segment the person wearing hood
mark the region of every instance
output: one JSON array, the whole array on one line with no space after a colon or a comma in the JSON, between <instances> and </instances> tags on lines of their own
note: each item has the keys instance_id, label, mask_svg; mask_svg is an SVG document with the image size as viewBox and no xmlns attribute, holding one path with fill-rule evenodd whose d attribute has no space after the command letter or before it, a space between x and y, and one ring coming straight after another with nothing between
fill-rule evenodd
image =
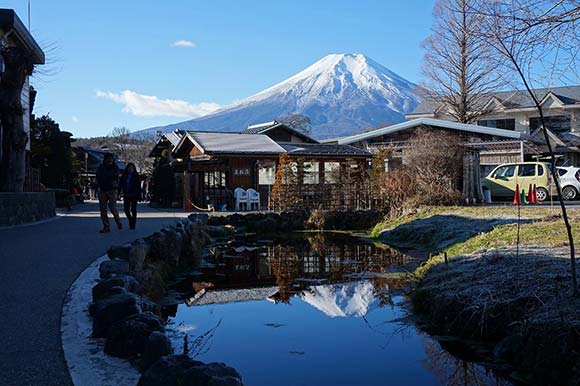
<instances>
[{"instance_id":1,"label":"person wearing hood","mask_svg":"<svg viewBox=\"0 0 580 386\"><path fill-rule=\"evenodd\" d=\"M96 178L99 190L99 196L98 194L100 214L103 225L103 229L99 233L106 233L110 232L110 228L107 208L108 206L120 231L122 229L122 225L117 208L117 202L119 183L119 177L120 171L115 162L113 155L109 153L107 153L104 158L96 173Z\"/></svg>"}]
</instances>

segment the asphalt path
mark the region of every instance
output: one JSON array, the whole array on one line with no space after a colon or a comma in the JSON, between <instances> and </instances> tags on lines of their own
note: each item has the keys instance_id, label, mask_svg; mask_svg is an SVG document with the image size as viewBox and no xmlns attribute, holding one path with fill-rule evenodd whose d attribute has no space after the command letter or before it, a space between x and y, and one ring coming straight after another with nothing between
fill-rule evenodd
<instances>
[{"instance_id":1,"label":"asphalt path","mask_svg":"<svg viewBox=\"0 0 580 386\"><path fill-rule=\"evenodd\" d=\"M93 261L104 254L110 245L121 244L150 234L164 226L174 223L176 218L187 216L182 212L151 209L144 204L139 204L139 215L136 230L129 230L127 220L122 216L125 227L120 231L112 224L111 234L97 233L101 227L97 203L90 202L76 206L71 212L62 213L55 219L35 224L8 228L0 228L0 386L68 386L72 385L62 351L60 336L60 320L62 304L68 289L80 273Z\"/></svg>"}]
</instances>

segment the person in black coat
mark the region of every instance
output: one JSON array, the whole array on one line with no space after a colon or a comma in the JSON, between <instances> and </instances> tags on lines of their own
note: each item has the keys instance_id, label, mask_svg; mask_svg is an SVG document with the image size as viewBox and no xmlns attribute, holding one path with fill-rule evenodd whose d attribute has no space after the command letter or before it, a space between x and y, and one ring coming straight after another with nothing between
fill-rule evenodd
<instances>
[{"instance_id":1,"label":"person in black coat","mask_svg":"<svg viewBox=\"0 0 580 386\"><path fill-rule=\"evenodd\" d=\"M129 229L135 229L137 216L137 204L141 194L141 178L136 169L135 165L129 162L126 166L120 181L118 193L123 194L124 206L124 211L126 216L129 221Z\"/></svg>"},{"instance_id":2,"label":"person in black coat","mask_svg":"<svg viewBox=\"0 0 580 386\"><path fill-rule=\"evenodd\" d=\"M110 232L110 228L107 210L107 206L109 208L119 229L122 229L122 225L116 205L119 180L119 169L115 163L113 154L107 153L104 157L102 164L98 168L96 174L96 178L99 192L98 196L101 219L103 224L103 229L99 232L106 233Z\"/></svg>"}]
</instances>

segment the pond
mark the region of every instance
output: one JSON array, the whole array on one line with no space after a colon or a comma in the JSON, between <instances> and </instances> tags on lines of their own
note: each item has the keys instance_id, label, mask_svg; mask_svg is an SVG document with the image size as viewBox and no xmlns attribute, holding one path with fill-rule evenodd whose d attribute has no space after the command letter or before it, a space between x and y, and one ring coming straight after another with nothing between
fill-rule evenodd
<instances>
[{"instance_id":1,"label":"pond","mask_svg":"<svg viewBox=\"0 0 580 386\"><path fill-rule=\"evenodd\" d=\"M246 386L304 385L512 385L479 364L460 359L445 351L438 342L419 330L410 318L408 302L404 294L405 280L401 273L417 264L415 260L385 246L342 235L317 233L290 235L282 239L261 240L248 238L235 240L210 248L198 270L181 278L172 291L173 298L177 294L183 301L170 308L168 329L177 351L182 352L186 334L189 354L199 360L224 362L239 370Z\"/></svg>"}]
</instances>

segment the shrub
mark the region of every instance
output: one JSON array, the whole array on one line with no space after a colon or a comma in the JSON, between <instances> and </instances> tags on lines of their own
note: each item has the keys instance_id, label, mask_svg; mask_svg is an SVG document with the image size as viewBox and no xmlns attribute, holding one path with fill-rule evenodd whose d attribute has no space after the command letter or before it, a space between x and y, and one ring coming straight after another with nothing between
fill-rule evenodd
<instances>
[{"instance_id":1,"label":"shrub","mask_svg":"<svg viewBox=\"0 0 580 386\"><path fill-rule=\"evenodd\" d=\"M459 189L459 182L462 178L464 147L460 136L448 132L420 129L413 133L408 143L408 147L403 152L403 161L416 182L417 194L420 202L431 205L445 205L457 203L461 196Z\"/></svg>"}]
</instances>

